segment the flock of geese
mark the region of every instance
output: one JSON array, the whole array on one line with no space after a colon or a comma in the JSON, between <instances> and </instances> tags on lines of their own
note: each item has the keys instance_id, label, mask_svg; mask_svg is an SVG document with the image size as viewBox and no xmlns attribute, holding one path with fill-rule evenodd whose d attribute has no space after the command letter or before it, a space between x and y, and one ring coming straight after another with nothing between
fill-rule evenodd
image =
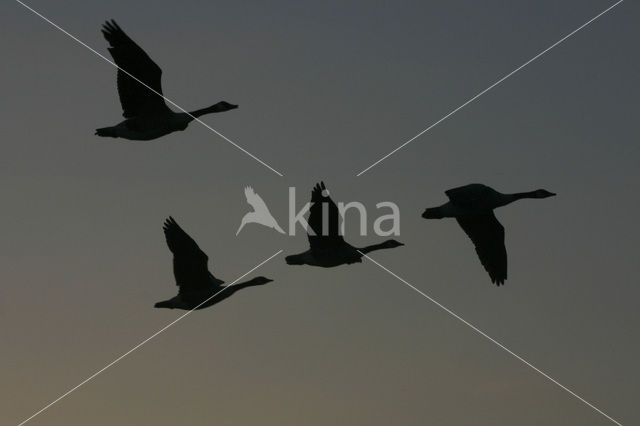
<instances>
[{"instance_id":1,"label":"flock of geese","mask_svg":"<svg viewBox=\"0 0 640 426\"><path fill-rule=\"evenodd\" d=\"M104 24L102 32L110 46L109 51L118 67L117 88L125 120L114 126L96 129L97 136L135 140L151 140L179 130L185 130L190 122L205 114L229 111L239 106L222 101L212 106L190 112L174 112L166 105L162 93L161 78L162 70L112 19ZM507 278L507 256L504 240L504 228L495 217L493 210L524 198L547 198L556 194L543 189L522 193L504 194L482 184L472 184L445 191L449 201L439 207L427 208L421 216L426 219L454 218L473 243L478 257L493 283L501 286ZM273 280L260 276L245 282L227 286L208 271L208 257L173 218L169 217L165 222L163 228L167 244L173 255L173 269L176 283L179 288L178 296L156 303L154 307L189 310L205 308L224 300L243 288L267 284ZM404 246L401 242L391 239L380 243L358 248L346 242L340 232L340 217L338 208L329 195L324 182L319 182L312 190L310 212L308 222L312 232L308 233L309 247L307 251L285 257L286 264L330 267L361 262L363 256L373 251ZM258 198L250 187L245 190L248 201L256 203ZM238 233L245 222L244 218Z\"/></svg>"}]
</instances>

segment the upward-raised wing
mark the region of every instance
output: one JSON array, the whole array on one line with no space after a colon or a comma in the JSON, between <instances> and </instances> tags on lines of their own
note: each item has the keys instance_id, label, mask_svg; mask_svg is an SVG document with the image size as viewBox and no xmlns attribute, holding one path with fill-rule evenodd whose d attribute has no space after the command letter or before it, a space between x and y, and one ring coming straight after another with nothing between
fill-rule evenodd
<instances>
[{"instance_id":1,"label":"upward-raised wing","mask_svg":"<svg viewBox=\"0 0 640 426\"><path fill-rule=\"evenodd\" d=\"M129 118L146 114L151 114L169 110L163 98L153 91L162 95L161 78L162 71L158 65L147 55L145 51L128 36L123 31L114 20L106 22L103 26L102 33L110 45L109 51L119 69L117 75L117 86L124 117ZM134 76L152 89L152 91L122 71L123 70Z\"/></svg>"},{"instance_id":2,"label":"upward-raised wing","mask_svg":"<svg viewBox=\"0 0 640 426\"><path fill-rule=\"evenodd\" d=\"M501 286L507 278L507 255L504 243L504 228L499 222L493 212L487 214L462 216L455 218L459 224L472 241L475 247L478 256L486 271L488 272L493 283Z\"/></svg>"},{"instance_id":3,"label":"upward-raised wing","mask_svg":"<svg viewBox=\"0 0 640 426\"><path fill-rule=\"evenodd\" d=\"M176 283L182 290L188 291L200 287L223 283L223 281L218 280L209 272L207 267L208 257L198 246L194 240L182 229L171 216L165 222L163 226L166 241L169 248L173 254L173 267Z\"/></svg>"},{"instance_id":4,"label":"upward-raised wing","mask_svg":"<svg viewBox=\"0 0 640 426\"><path fill-rule=\"evenodd\" d=\"M312 250L323 250L335 248L345 244L344 238L339 234L340 224L340 217L338 208L326 192L326 188L324 182L317 183L312 191L310 214L308 224L315 235L308 234L310 246Z\"/></svg>"}]
</instances>

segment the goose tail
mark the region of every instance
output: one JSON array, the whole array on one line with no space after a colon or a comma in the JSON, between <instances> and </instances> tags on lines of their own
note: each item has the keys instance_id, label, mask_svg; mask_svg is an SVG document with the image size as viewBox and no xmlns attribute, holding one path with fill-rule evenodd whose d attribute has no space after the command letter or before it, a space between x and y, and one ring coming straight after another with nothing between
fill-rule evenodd
<instances>
[{"instance_id":1,"label":"goose tail","mask_svg":"<svg viewBox=\"0 0 640 426\"><path fill-rule=\"evenodd\" d=\"M286 263L290 265L302 265L305 263L304 262L301 255L290 255L285 258Z\"/></svg>"},{"instance_id":2,"label":"goose tail","mask_svg":"<svg viewBox=\"0 0 640 426\"><path fill-rule=\"evenodd\" d=\"M118 137L114 128L112 127L106 127L104 128L100 128L96 129L95 134L96 135L103 137L111 137L116 138Z\"/></svg>"},{"instance_id":3,"label":"goose tail","mask_svg":"<svg viewBox=\"0 0 640 426\"><path fill-rule=\"evenodd\" d=\"M441 208L437 207L435 208L427 208L422 215L423 218L428 219L440 219L444 217Z\"/></svg>"},{"instance_id":4,"label":"goose tail","mask_svg":"<svg viewBox=\"0 0 640 426\"><path fill-rule=\"evenodd\" d=\"M166 308L173 309L174 307L170 300L165 300L167 301L162 301L155 303L154 307L157 308Z\"/></svg>"}]
</instances>

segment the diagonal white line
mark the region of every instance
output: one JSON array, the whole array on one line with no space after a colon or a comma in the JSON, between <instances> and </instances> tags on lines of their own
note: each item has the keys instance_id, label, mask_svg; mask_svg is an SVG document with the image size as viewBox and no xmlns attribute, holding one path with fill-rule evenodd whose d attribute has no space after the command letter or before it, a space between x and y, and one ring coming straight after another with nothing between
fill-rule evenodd
<instances>
[{"instance_id":1,"label":"diagonal white line","mask_svg":"<svg viewBox=\"0 0 640 426\"><path fill-rule=\"evenodd\" d=\"M430 296L414 286L390 270L359 250L358 251L361 255L372 262L385 271L415 291L458 320L514 357L541 375L573 396L617 425L622 426L622 424L570 389L562 384L552 377L529 362L525 359L508 348L495 339L490 336L483 331L460 316Z\"/></svg>"},{"instance_id":2,"label":"diagonal white line","mask_svg":"<svg viewBox=\"0 0 640 426\"><path fill-rule=\"evenodd\" d=\"M261 164L279 176L283 177L283 174L278 171L253 154L248 151L218 131L207 124L199 118L194 116L182 107L170 99L155 90L145 83L140 80L94 49L52 21L20 0L14 0L18 3L48 23L96 55L126 74L133 79L155 94L161 97L167 102L181 111L187 114L193 119L229 143Z\"/></svg>"},{"instance_id":3,"label":"diagonal white line","mask_svg":"<svg viewBox=\"0 0 640 426\"><path fill-rule=\"evenodd\" d=\"M94 373L88 377L30 416L18 424L21 426L28 422L54 405L111 367L148 342L174 325L189 315L195 310L228 288L234 285L240 280L260 267L284 251L280 250L264 260L244 274L237 278L231 283L205 300L194 308L188 311L154 333Z\"/></svg>"},{"instance_id":4,"label":"diagonal white line","mask_svg":"<svg viewBox=\"0 0 640 426\"><path fill-rule=\"evenodd\" d=\"M483 95L527 66L590 24L623 2L625 0L620 0L615 3L574 30L521 65L492 84L432 124L378 160L360 172L355 176L359 177L366 172L424 134L462 109L479 98Z\"/></svg>"}]
</instances>

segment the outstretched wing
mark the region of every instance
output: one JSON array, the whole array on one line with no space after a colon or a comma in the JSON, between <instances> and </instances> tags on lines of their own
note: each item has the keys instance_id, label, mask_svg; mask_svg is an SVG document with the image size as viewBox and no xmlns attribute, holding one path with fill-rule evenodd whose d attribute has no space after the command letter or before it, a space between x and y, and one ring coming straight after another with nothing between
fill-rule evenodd
<instances>
[{"instance_id":1,"label":"outstretched wing","mask_svg":"<svg viewBox=\"0 0 640 426\"><path fill-rule=\"evenodd\" d=\"M339 227L340 217L338 207L329 196L324 183L316 184L312 192L310 212L308 223L315 235L308 235L310 246L312 250L322 250L331 249L339 247L345 243L344 238L339 234L340 225Z\"/></svg>"},{"instance_id":2,"label":"outstretched wing","mask_svg":"<svg viewBox=\"0 0 640 426\"><path fill-rule=\"evenodd\" d=\"M480 215L472 215L457 217L456 219L459 224L472 241L475 247L476 252L482 264L489 275L493 283L501 286L507 278L507 255L504 243L504 228L499 222L492 211L491 213Z\"/></svg>"},{"instance_id":3,"label":"outstretched wing","mask_svg":"<svg viewBox=\"0 0 640 426\"><path fill-rule=\"evenodd\" d=\"M166 241L169 248L173 254L173 267L176 283L182 290L188 291L203 286L209 286L212 284L221 284L223 281L217 280L207 269L208 257L198 246L194 240L182 229L171 216L165 222L163 226Z\"/></svg>"},{"instance_id":4,"label":"outstretched wing","mask_svg":"<svg viewBox=\"0 0 640 426\"><path fill-rule=\"evenodd\" d=\"M117 74L117 86L124 117L129 118L145 114L169 110L163 98L157 94L162 95L161 78L162 71L158 65L148 56L144 50L125 34L115 21L111 20L106 22L103 26L102 33L111 46L108 50L119 68ZM152 89L152 91L131 77L127 73L132 75Z\"/></svg>"}]
</instances>

